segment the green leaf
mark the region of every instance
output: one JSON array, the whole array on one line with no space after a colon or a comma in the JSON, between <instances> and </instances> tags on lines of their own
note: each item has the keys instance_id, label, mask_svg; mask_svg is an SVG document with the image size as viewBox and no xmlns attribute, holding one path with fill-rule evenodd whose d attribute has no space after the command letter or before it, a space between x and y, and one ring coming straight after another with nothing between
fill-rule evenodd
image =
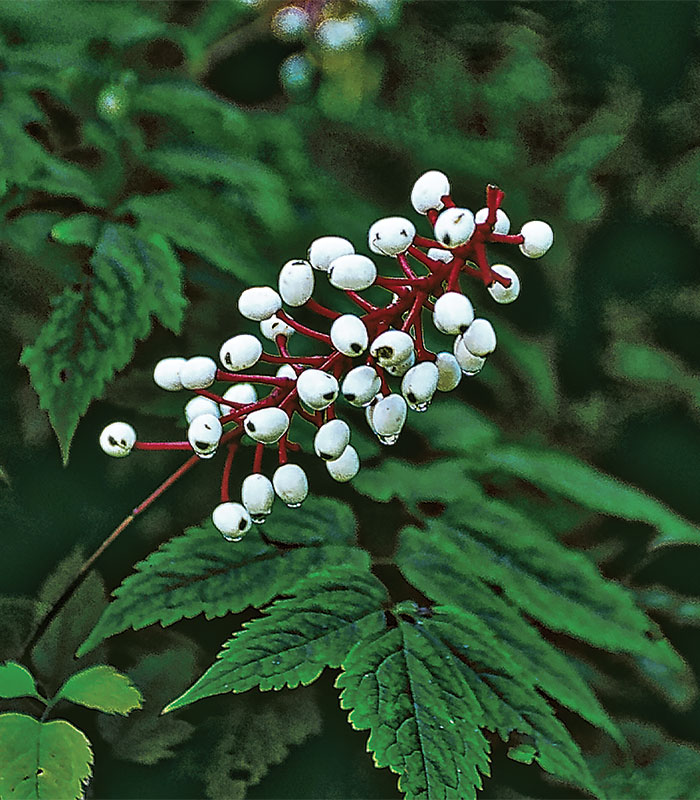
<instances>
[{"instance_id":1,"label":"green leaf","mask_svg":"<svg viewBox=\"0 0 700 800\"><path fill-rule=\"evenodd\" d=\"M94 247L97 243L100 234L101 222L97 217L86 213L81 213L67 218L55 224L51 230L51 237L59 243L68 245L81 244Z\"/></svg>"},{"instance_id":2,"label":"green leaf","mask_svg":"<svg viewBox=\"0 0 700 800\"><path fill-rule=\"evenodd\" d=\"M84 788L90 778L93 756L89 740L83 733L64 720L40 722L29 716L11 713L0 716L0 797L21 800L52 800L56 798L79 798L84 796Z\"/></svg>"},{"instance_id":3,"label":"green leaf","mask_svg":"<svg viewBox=\"0 0 700 800\"><path fill-rule=\"evenodd\" d=\"M244 624L244 628L228 641L215 662L194 685L164 709L165 713L212 695L228 692L240 693L256 686L264 691L309 684L318 678L325 667L339 667L357 639L386 627L382 606L387 600L386 589L369 572L367 563L361 569L339 566L311 575L297 584L290 599L277 600L267 611L266 615Z\"/></svg>"},{"instance_id":4,"label":"green leaf","mask_svg":"<svg viewBox=\"0 0 700 800\"><path fill-rule=\"evenodd\" d=\"M128 226L104 224L90 263L90 275L79 290L67 289L54 300L54 311L34 344L24 349L21 361L28 369L32 383L56 433L65 462L68 457L71 440L79 420L95 397L99 397L116 371L122 369L132 358L136 341L150 333L150 315L156 316L175 331L179 330L185 303L181 293L180 266L172 251L161 237L155 236L148 240L141 239Z\"/></svg>"},{"instance_id":5,"label":"green leaf","mask_svg":"<svg viewBox=\"0 0 700 800\"><path fill-rule=\"evenodd\" d=\"M0 665L0 697L5 698L12 698L30 696L46 702L39 694L34 679L30 671L19 663L11 661L7 661Z\"/></svg>"},{"instance_id":6,"label":"green leaf","mask_svg":"<svg viewBox=\"0 0 700 800\"><path fill-rule=\"evenodd\" d=\"M349 508L341 503L319 498L308 498L302 513L286 508L277 509L263 529L270 539L296 546L286 550L264 542L254 529L239 543L226 542L210 521L168 542L136 566L136 571L114 593L115 597L90 635L78 650L78 655L83 655L109 636L130 628L138 629L157 622L164 626L203 613L208 618L241 611L250 606L259 607L277 595L289 592L296 582L313 570L325 565L365 563L365 554L351 546L355 536L355 520Z\"/></svg>"},{"instance_id":7,"label":"green leaf","mask_svg":"<svg viewBox=\"0 0 700 800\"><path fill-rule=\"evenodd\" d=\"M371 731L367 747L379 767L388 767L399 776L399 788L411 800L421 798L473 798L482 784L481 775L489 775L489 743L478 728L484 721L479 703L463 677L455 658L445 646L424 634L418 611L413 604L405 603L395 609L396 626L363 638L352 649L343 664L343 671L335 683L341 691L340 703L343 709L350 710L349 719L354 728Z\"/></svg>"},{"instance_id":8,"label":"green leaf","mask_svg":"<svg viewBox=\"0 0 700 800\"><path fill-rule=\"evenodd\" d=\"M142 699L141 694L128 677L110 666L98 665L81 671L71 676L64 684L56 695L54 701L61 699L112 714L128 715L133 710L141 707Z\"/></svg>"},{"instance_id":9,"label":"green leaf","mask_svg":"<svg viewBox=\"0 0 700 800\"><path fill-rule=\"evenodd\" d=\"M654 547L670 544L700 544L700 530L656 500L636 489L621 482L566 454L553 451L531 449L514 445L504 445L489 452L485 460L485 466L497 469L527 481L545 491L563 496L589 509L625 519L644 522L656 528L659 532L653 543Z\"/></svg>"}]
</instances>

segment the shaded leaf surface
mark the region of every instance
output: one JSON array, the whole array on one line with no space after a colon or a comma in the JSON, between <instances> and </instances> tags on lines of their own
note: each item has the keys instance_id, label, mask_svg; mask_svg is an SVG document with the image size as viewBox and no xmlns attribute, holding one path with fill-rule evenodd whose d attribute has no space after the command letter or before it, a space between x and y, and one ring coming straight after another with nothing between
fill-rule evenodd
<instances>
[{"instance_id":1,"label":"shaded leaf surface","mask_svg":"<svg viewBox=\"0 0 700 800\"><path fill-rule=\"evenodd\" d=\"M126 715L135 709L140 707L143 699L141 694L128 677L112 667L104 665L98 665L81 671L71 676L59 691L55 697L105 712Z\"/></svg>"}]
</instances>

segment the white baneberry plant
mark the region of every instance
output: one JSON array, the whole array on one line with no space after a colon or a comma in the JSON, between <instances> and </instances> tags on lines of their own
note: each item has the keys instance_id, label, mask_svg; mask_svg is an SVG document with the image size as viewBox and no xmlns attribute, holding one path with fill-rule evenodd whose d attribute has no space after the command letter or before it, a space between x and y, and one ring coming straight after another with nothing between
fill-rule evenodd
<instances>
[{"instance_id":1,"label":"white baneberry plant","mask_svg":"<svg viewBox=\"0 0 700 800\"><path fill-rule=\"evenodd\" d=\"M401 277L382 277L373 258L355 252L354 244L341 236L324 236L311 242L306 259L294 258L281 267L277 289L267 286L247 288L240 296L237 307L243 317L260 323L261 335L275 346L275 352L266 351L257 336L236 334L221 345L218 364L208 356L164 358L154 366L154 382L165 391L192 390L195 394L184 407L189 428L186 441L152 442L139 440L131 426L121 421L107 426L99 439L105 453L122 458L134 450L181 450L194 452L174 477L221 450L225 453L219 505L211 512L214 525L229 541L239 541L255 523L263 523L273 507L275 495L289 507L299 507L309 493L306 473L289 459L300 446L289 439L289 426L295 414L317 429L314 450L326 463L330 476L340 482L352 480L360 469L358 454L352 446L349 426L341 419L343 402L365 408L368 426L383 445L393 445L399 437L409 412L426 412L436 393L455 390L463 376L477 376L496 346L496 333L489 320L477 316L461 285L462 276L479 279L497 303L510 303L518 297L521 282L512 267L501 264L490 266L486 246L493 242L517 245L526 257L541 258L553 244L553 231L545 221L527 221L518 233L510 234L510 221L501 207L505 194L493 184L486 188L486 206L475 213L454 203L447 176L433 169L416 180L411 193L412 206L432 225L435 239L418 234L413 222L400 216L380 219L369 227L368 246L373 256L395 258ZM358 307L357 314L342 314L312 299L316 277L323 274ZM256 442L252 468L234 502L230 485L232 463L244 433ZM452 340L438 354L425 347L423 326L428 322ZM312 310L323 324L323 331L298 323L283 305ZM294 334L310 338L323 353L299 356L291 352L290 339ZM278 466L271 479L262 472L264 448L276 447ZM376 305L359 294L374 285L388 293L386 305ZM136 512L153 502L153 495Z\"/></svg>"}]
</instances>

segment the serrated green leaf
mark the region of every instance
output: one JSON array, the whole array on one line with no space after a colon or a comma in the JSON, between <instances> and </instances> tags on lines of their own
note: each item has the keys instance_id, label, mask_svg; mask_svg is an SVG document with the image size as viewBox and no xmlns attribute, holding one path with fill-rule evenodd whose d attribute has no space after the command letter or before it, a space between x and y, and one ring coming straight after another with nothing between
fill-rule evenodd
<instances>
[{"instance_id":1,"label":"serrated green leaf","mask_svg":"<svg viewBox=\"0 0 700 800\"><path fill-rule=\"evenodd\" d=\"M40 722L29 716L13 713L0 715L0 796L20 800L53 800L57 798L78 798L84 796L84 787L90 779L93 758L90 742L82 732L64 720Z\"/></svg>"},{"instance_id":2,"label":"serrated green leaf","mask_svg":"<svg viewBox=\"0 0 700 800\"><path fill-rule=\"evenodd\" d=\"M359 637L371 635L386 625L382 606L387 600L386 589L369 572L369 560L358 568L343 566L330 567L299 582L293 589L291 598L276 601L267 611L265 616L245 623L243 629L228 641L215 662L194 685L164 709L165 713L212 695L230 692L240 693L256 686L264 691L309 684L318 678L325 667L338 667Z\"/></svg>"},{"instance_id":3,"label":"serrated green leaf","mask_svg":"<svg viewBox=\"0 0 700 800\"><path fill-rule=\"evenodd\" d=\"M33 677L30 671L19 663L10 661L0 664L0 697L5 698L13 698L30 696L46 702L39 694Z\"/></svg>"},{"instance_id":4,"label":"serrated green leaf","mask_svg":"<svg viewBox=\"0 0 700 800\"><path fill-rule=\"evenodd\" d=\"M532 449L513 445L505 445L488 452L484 465L516 476L531 483L545 491L563 496L589 509L625 519L644 522L656 528L659 532L652 545L656 547L668 544L700 544L700 530L656 500L638 490L615 479L564 453Z\"/></svg>"},{"instance_id":5,"label":"serrated green leaf","mask_svg":"<svg viewBox=\"0 0 700 800\"><path fill-rule=\"evenodd\" d=\"M141 693L127 676L110 666L98 665L81 671L71 676L64 684L54 698L55 701L61 699L112 714L128 715L133 710L141 707L142 699Z\"/></svg>"},{"instance_id":6,"label":"serrated green leaf","mask_svg":"<svg viewBox=\"0 0 700 800\"><path fill-rule=\"evenodd\" d=\"M109 636L132 627L138 629L157 622L164 626L203 613L208 618L241 611L249 606L261 606L277 595L289 592L297 581L312 570L327 565L347 563L364 563L364 553L351 546L355 535L355 520L349 508L343 504L322 498L309 498L304 505L303 514L288 508L277 509L263 529L272 540L300 546L285 550L264 543L255 529L239 543L226 542L210 521L168 542L136 566L136 571L114 593L115 597L90 635L77 651L83 655Z\"/></svg>"},{"instance_id":7,"label":"serrated green leaf","mask_svg":"<svg viewBox=\"0 0 700 800\"><path fill-rule=\"evenodd\" d=\"M372 731L367 745L378 767L388 767L399 776L399 788L410 799L473 798L482 784L481 775L489 775L489 744L479 729L484 721L478 702L461 674L456 659L446 647L423 634L422 621L417 621L418 612L413 604L406 603L395 608L396 625L361 639L350 652L343 664L343 671L335 682L341 690L340 702L342 708L350 711L349 719L354 728Z\"/></svg>"},{"instance_id":8,"label":"serrated green leaf","mask_svg":"<svg viewBox=\"0 0 700 800\"><path fill-rule=\"evenodd\" d=\"M125 225L104 224L92 257L90 275L79 291L67 289L54 302L54 310L35 343L24 349L21 361L29 370L31 381L39 396L41 407L47 411L66 462L71 441L79 420L95 397L99 397L116 371L123 368L132 357L136 341L146 336L151 329L150 315L162 318L165 324L178 331L185 305L181 292L179 263L161 236L143 240Z\"/></svg>"}]
</instances>

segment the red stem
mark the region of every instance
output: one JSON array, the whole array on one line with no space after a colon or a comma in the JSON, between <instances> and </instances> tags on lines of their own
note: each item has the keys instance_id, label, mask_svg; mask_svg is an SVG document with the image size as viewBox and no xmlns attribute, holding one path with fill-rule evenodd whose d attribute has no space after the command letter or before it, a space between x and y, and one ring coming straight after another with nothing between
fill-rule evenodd
<instances>
[{"instance_id":1,"label":"red stem","mask_svg":"<svg viewBox=\"0 0 700 800\"><path fill-rule=\"evenodd\" d=\"M229 488L231 471L234 457L239 445L239 441L234 441L229 446L222 474L220 497L222 503L230 501L230 492Z\"/></svg>"},{"instance_id":2,"label":"red stem","mask_svg":"<svg viewBox=\"0 0 700 800\"><path fill-rule=\"evenodd\" d=\"M145 510L174 483L191 468L201 461L198 455L194 455L186 461L173 473L150 495L132 511L132 517L136 516Z\"/></svg>"},{"instance_id":3,"label":"red stem","mask_svg":"<svg viewBox=\"0 0 700 800\"><path fill-rule=\"evenodd\" d=\"M301 324L297 322L287 315L284 311L281 310L277 312L277 317L294 329L296 331L306 336L320 341L330 345L331 340L329 335L321 333Z\"/></svg>"},{"instance_id":4,"label":"red stem","mask_svg":"<svg viewBox=\"0 0 700 800\"><path fill-rule=\"evenodd\" d=\"M253 465L252 469L253 473L260 473L262 470L262 462L264 451L264 444L258 443L256 446Z\"/></svg>"},{"instance_id":5,"label":"red stem","mask_svg":"<svg viewBox=\"0 0 700 800\"><path fill-rule=\"evenodd\" d=\"M282 388L293 383L292 379L288 378L272 376L229 373L218 369L216 375L216 380L231 382L235 383L245 382L274 385ZM288 363L286 358L283 363Z\"/></svg>"},{"instance_id":6,"label":"red stem","mask_svg":"<svg viewBox=\"0 0 700 800\"><path fill-rule=\"evenodd\" d=\"M266 353L262 353L260 360L266 363L277 364L288 364L292 362L295 364L317 364L323 361L325 356L321 355L311 356L290 356L286 357L282 356L277 356ZM243 379L247 379L244 375ZM277 379L281 381L285 379Z\"/></svg>"},{"instance_id":7,"label":"red stem","mask_svg":"<svg viewBox=\"0 0 700 800\"><path fill-rule=\"evenodd\" d=\"M357 305L367 311L371 312L377 310L377 307L371 303L360 296L357 292L351 291L346 291L345 293L347 297L351 300Z\"/></svg>"},{"instance_id":8,"label":"red stem","mask_svg":"<svg viewBox=\"0 0 700 800\"><path fill-rule=\"evenodd\" d=\"M136 441L133 448L137 450L157 450L161 451L168 450L192 450L192 447L189 442L148 442Z\"/></svg>"},{"instance_id":9,"label":"red stem","mask_svg":"<svg viewBox=\"0 0 700 800\"><path fill-rule=\"evenodd\" d=\"M399 264L401 268L404 273L408 278L415 279L417 276L413 271L409 264L405 253L399 253L396 257ZM410 246L409 249L410 252Z\"/></svg>"},{"instance_id":10,"label":"red stem","mask_svg":"<svg viewBox=\"0 0 700 800\"><path fill-rule=\"evenodd\" d=\"M320 315L333 320L341 316L340 313L327 308L316 301L310 298L304 306L304 307Z\"/></svg>"}]
</instances>

